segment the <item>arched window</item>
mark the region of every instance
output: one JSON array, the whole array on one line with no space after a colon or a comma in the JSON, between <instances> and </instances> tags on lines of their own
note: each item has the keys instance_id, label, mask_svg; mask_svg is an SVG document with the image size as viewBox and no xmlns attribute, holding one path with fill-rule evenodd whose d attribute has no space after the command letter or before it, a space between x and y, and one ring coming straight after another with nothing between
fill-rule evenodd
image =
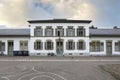
<instances>
[{"instance_id":1,"label":"arched window","mask_svg":"<svg viewBox=\"0 0 120 80\"><path fill-rule=\"evenodd\" d=\"M45 49L48 50L53 50L53 42L51 40L47 40L45 43Z\"/></svg>"},{"instance_id":2,"label":"arched window","mask_svg":"<svg viewBox=\"0 0 120 80\"><path fill-rule=\"evenodd\" d=\"M34 43L34 49L37 50L42 50L43 48L43 42L42 44L41 40L36 40Z\"/></svg>"},{"instance_id":3,"label":"arched window","mask_svg":"<svg viewBox=\"0 0 120 80\"><path fill-rule=\"evenodd\" d=\"M74 50L75 48L75 42L72 40L68 40L68 42L66 42L66 49L69 50Z\"/></svg>"},{"instance_id":4,"label":"arched window","mask_svg":"<svg viewBox=\"0 0 120 80\"><path fill-rule=\"evenodd\" d=\"M43 28L42 30L41 26L36 26L36 28L34 30L34 36L43 36Z\"/></svg>"},{"instance_id":5,"label":"arched window","mask_svg":"<svg viewBox=\"0 0 120 80\"><path fill-rule=\"evenodd\" d=\"M84 50L85 48L85 42L83 40L79 40L77 43L77 49L80 50Z\"/></svg>"},{"instance_id":6,"label":"arched window","mask_svg":"<svg viewBox=\"0 0 120 80\"><path fill-rule=\"evenodd\" d=\"M45 30L45 36L53 36L53 28L51 26L47 26L47 28Z\"/></svg>"}]
</instances>

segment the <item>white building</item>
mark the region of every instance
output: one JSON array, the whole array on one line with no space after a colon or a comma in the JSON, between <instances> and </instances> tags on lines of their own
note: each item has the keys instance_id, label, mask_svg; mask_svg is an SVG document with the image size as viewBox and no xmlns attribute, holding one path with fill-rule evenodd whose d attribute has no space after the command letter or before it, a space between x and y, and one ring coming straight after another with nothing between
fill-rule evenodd
<instances>
[{"instance_id":1,"label":"white building","mask_svg":"<svg viewBox=\"0 0 120 80\"><path fill-rule=\"evenodd\" d=\"M76 20L58 19L54 19L52 20L34 20L28 21L29 23L29 29L0 29L0 53L6 55L22 55L39 56L56 55L72 56L87 55L120 55L120 30L119 28L111 29L98 29L93 27L91 28L89 27L91 22L90 20Z\"/></svg>"}]
</instances>

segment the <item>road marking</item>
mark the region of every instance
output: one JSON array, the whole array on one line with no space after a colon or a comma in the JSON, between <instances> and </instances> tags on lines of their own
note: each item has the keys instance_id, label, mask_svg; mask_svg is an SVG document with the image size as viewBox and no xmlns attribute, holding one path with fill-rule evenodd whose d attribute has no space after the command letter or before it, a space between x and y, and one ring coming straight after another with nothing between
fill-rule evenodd
<instances>
[{"instance_id":1,"label":"road marking","mask_svg":"<svg viewBox=\"0 0 120 80\"><path fill-rule=\"evenodd\" d=\"M3 74L7 74L16 73L14 72L9 72L7 73L0 73L0 75ZM22 68L24 69L18 70L15 71L23 71L28 68L24 67Z\"/></svg>"},{"instance_id":2,"label":"road marking","mask_svg":"<svg viewBox=\"0 0 120 80\"><path fill-rule=\"evenodd\" d=\"M31 71L32 70L28 70L28 71L23 72L19 74L12 75L0 77L8 80L11 80L7 77L11 77L24 74Z\"/></svg>"},{"instance_id":3,"label":"road marking","mask_svg":"<svg viewBox=\"0 0 120 80\"><path fill-rule=\"evenodd\" d=\"M54 73L48 72L41 72L35 69L35 67L34 65L32 69L37 72L40 73L45 73L52 74L59 77L60 78L64 80L68 80L66 79L62 76Z\"/></svg>"},{"instance_id":4,"label":"road marking","mask_svg":"<svg viewBox=\"0 0 120 80\"><path fill-rule=\"evenodd\" d=\"M37 74L35 75L40 74L42 75L43 74L49 74L54 75L59 78L63 80L68 80L66 79L60 75L50 72L41 72L35 69L34 65L32 69L32 70L36 72L36 73L27 74L18 78L18 80L20 80L25 77L33 75Z\"/></svg>"},{"instance_id":5,"label":"road marking","mask_svg":"<svg viewBox=\"0 0 120 80\"><path fill-rule=\"evenodd\" d=\"M43 75L39 76L36 76L30 79L31 80L33 80L39 77L47 77L53 80L54 80L56 79L52 77L47 75Z\"/></svg>"}]
</instances>

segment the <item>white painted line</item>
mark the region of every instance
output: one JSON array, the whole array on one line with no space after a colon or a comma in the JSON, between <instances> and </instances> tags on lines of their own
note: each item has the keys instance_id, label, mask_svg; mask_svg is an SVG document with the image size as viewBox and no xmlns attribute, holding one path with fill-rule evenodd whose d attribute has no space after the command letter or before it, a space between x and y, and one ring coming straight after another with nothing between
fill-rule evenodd
<instances>
[{"instance_id":1,"label":"white painted line","mask_svg":"<svg viewBox=\"0 0 120 80\"><path fill-rule=\"evenodd\" d=\"M28 68L24 67L22 68L24 69L18 70L15 71L23 71ZM1 74L11 74L16 72L9 72L7 73L0 73Z\"/></svg>"},{"instance_id":2,"label":"white painted line","mask_svg":"<svg viewBox=\"0 0 120 80\"><path fill-rule=\"evenodd\" d=\"M11 77L24 74L31 71L32 70L28 70L28 71L18 74L6 76L0 77L8 80L10 79L7 77Z\"/></svg>"},{"instance_id":3,"label":"white painted line","mask_svg":"<svg viewBox=\"0 0 120 80\"><path fill-rule=\"evenodd\" d=\"M62 76L54 73L48 72L41 72L35 69L35 67L34 65L32 69L37 72L40 73L45 73L52 74L59 77L60 78L64 80L68 80L66 79Z\"/></svg>"},{"instance_id":4,"label":"white painted line","mask_svg":"<svg viewBox=\"0 0 120 80\"><path fill-rule=\"evenodd\" d=\"M64 60L66 59L62 60L57 59L51 60L47 59L43 60L45 59L41 60L43 59L39 60L41 59L29 59L31 60L25 59L17 59L15 60L14 58L14 60L0 59L0 61L9 61L7 62L12 61L24 61L29 62L30 60L30 62L34 61L32 62L36 61L40 61L47 62L45 61L50 62L54 61L57 62L80 62L78 61L82 62L86 61L84 62L89 62L102 61L120 61L120 59L93 59L91 60L87 59L89 60L85 59L81 60L78 59L74 60L76 59L72 60L66 60L68 59Z\"/></svg>"},{"instance_id":5,"label":"white painted line","mask_svg":"<svg viewBox=\"0 0 120 80\"><path fill-rule=\"evenodd\" d=\"M56 79L52 77L47 75L40 75L42 76L38 75L40 76L36 76L30 79L31 80L33 80L39 77L46 77L51 79L54 80Z\"/></svg>"},{"instance_id":6,"label":"white painted line","mask_svg":"<svg viewBox=\"0 0 120 80\"><path fill-rule=\"evenodd\" d=\"M19 78L17 79L20 80L25 77L26 77L33 75L37 74L36 75L38 74L39 76L41 73L41 75L45 74L49 74L54 75L59 78L63 80L68 80L66 79L60 75L50 72L40 72L36 70L34 66L33 66L32 70L36 72L36 73L27 74L23 76L22 76Z\"/></svg>"}]
</instances>

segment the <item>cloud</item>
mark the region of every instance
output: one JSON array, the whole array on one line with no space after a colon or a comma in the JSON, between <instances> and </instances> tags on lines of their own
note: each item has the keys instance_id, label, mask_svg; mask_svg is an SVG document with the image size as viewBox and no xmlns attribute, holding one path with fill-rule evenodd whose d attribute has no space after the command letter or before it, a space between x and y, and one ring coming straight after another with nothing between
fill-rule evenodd
<instances>
[{"instance_id":1,"label":"cloud","mask_svg":"<svg viewBox=\"0 0 120 80\"><path fill-rule=\"evenodd\" d=\"M77 19L89 19L93 20L94 24L98 25L100 23L102 27L105 23L107 24L106 26L113 24L111 23L112 21L114 25L117 24L120 19L120 13L119 8L120 8L119 4L119 0L99 0L101 1L93 0L0 0L0 24L3 24L8 26L9 27L27 27L28 23L27 24L27 20L36 19L45 19L60 18ZM117 19L116 21L114 20Z\"/></svg>"}]
</instances>

